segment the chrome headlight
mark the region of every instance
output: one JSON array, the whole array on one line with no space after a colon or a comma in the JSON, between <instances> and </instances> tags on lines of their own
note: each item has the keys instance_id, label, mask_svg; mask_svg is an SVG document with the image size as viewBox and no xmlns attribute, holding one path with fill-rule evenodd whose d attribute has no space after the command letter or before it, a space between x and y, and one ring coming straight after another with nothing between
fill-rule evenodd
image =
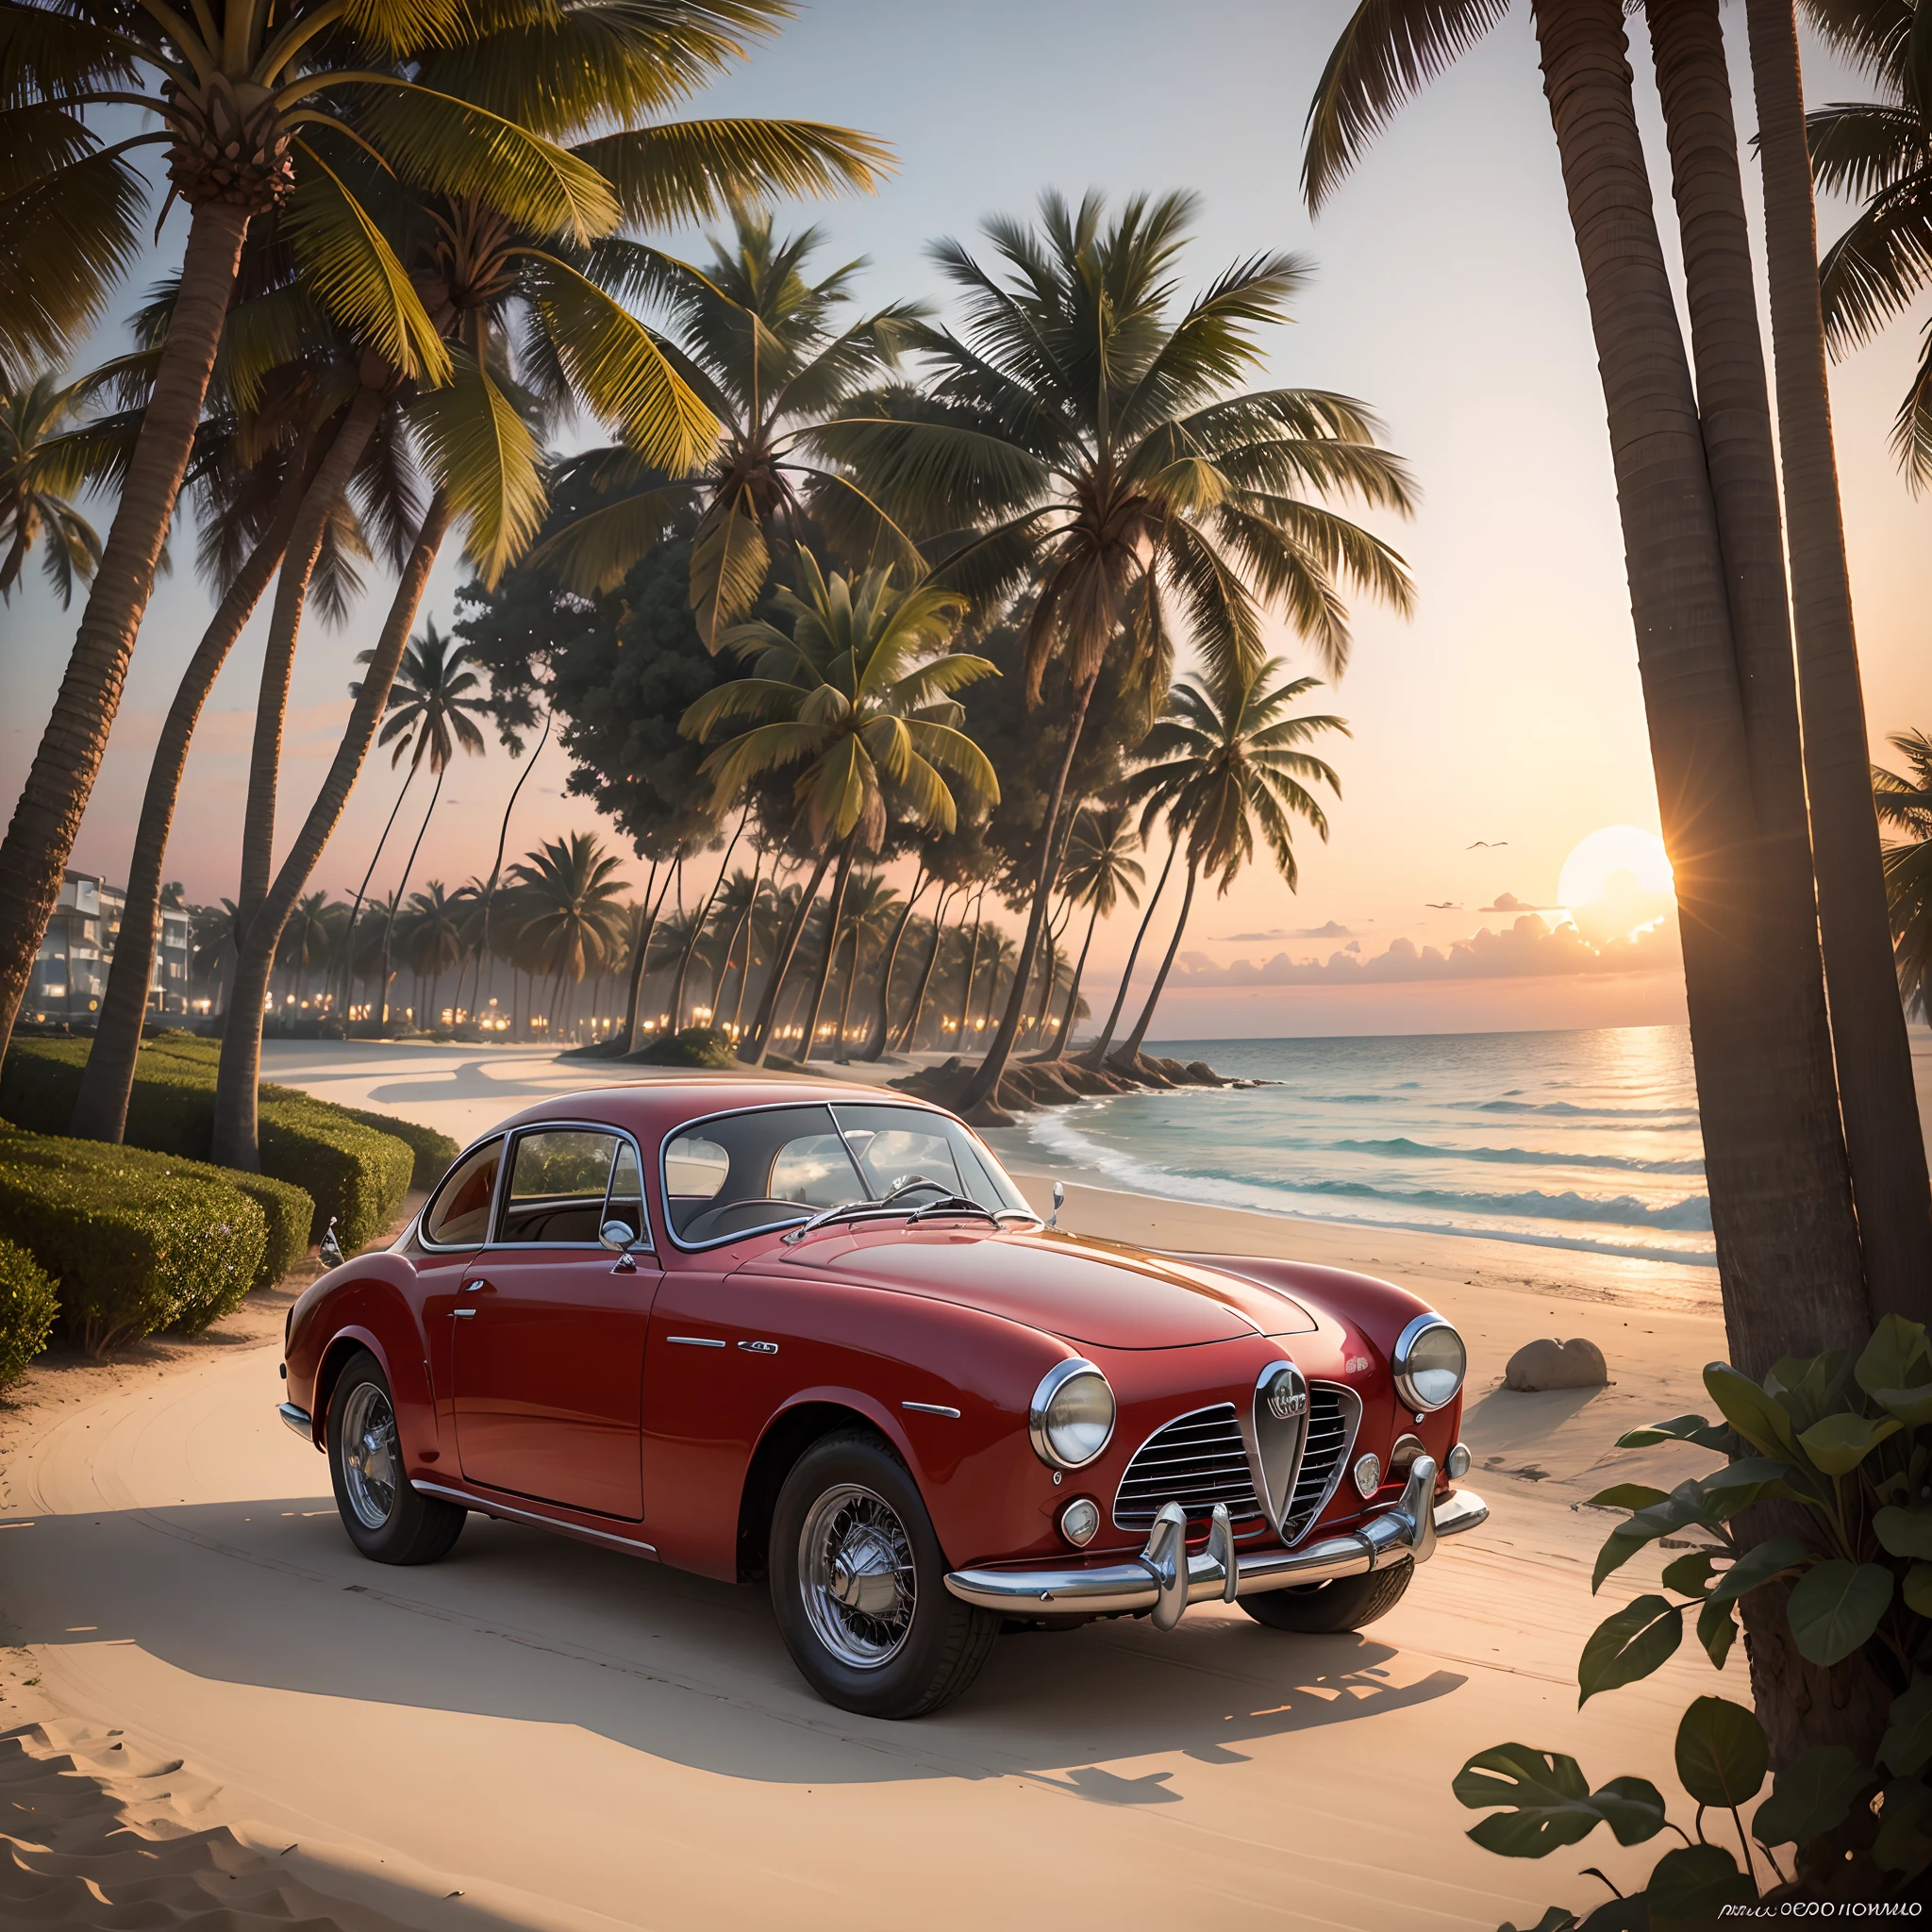
<instances>
[{"instance_id":1,"label":"chrome headlight","mask_svg":"<svg viewBox=\"0 0 1932 1932\"><path fill-rule=\"evenodd\" d=\"M1116 1422L1114 1395L1104 1374L1094 1364L1076 1357L1057 1364L1041 1381L1029 1403L1028 1430L1034 1452L1051 1468L1072 1471L1091 1463L1106 1450Z\"/></svg>"},{"instance_id":2,"label":"chrome headlight","mask_svg":"<svg viewBox=\"0 0 1932 1932\"><path fill-rule=\"evenodd\" d=\"M1441 1315L1430 1312L1417 1316L1402 1331L1391 1359L1397 1391L1411 1409L1425 1411L1439 1409L1454 1400L1463 1385L1467 1363L1466 1350L1460 1336Z\"/></svg>"}]
</instances>

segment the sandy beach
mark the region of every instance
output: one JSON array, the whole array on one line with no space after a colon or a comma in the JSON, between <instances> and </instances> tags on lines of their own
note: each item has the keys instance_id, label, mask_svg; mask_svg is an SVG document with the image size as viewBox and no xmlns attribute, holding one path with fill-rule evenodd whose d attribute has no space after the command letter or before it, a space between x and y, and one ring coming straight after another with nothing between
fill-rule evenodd
<instances>
[{"instance_id":1,"label":"sandy beach","mask_svg":"<svg viewBox=\"0 0 1932 1932\"><path fill-rule=\"evenodd\" d=\"M1540 1864L1500 1860L1470 1844L1448 1782L1471 1751L1511 1739L1576 1755L1592 1782L1633 1772L1671 1789L1671 1734L1688 1696L1745 1693L1741 1656L1720 1680L1693 1645L1649 1681L1575 1707L1574 1657L1594 1621L1656 1580L1657 1552L1590 1598L1590 1563L1611 1517L1582 1506L1606 1482L1689 1473L1683 1457L1609 1447L1634 1423L1703 1406L1698 1369L1724 1349L1714 1270L1298 1221L1118 1193L1068 1171L1062 1224L1175 1250L1291 1254L1405 1281L1461 1325L1473 1356L1464 1431L1492 1521L1439 1554L1394 1613L1358 1637L1286 1638L1221 1605L1196 1607L1169 1637L1137 1622L1005 1641L970 1695L937 1718L894 1726L822 1705L790 1666L761 1591L733 1589L506 1524L475 1520L445 1563L393 1571L361 1561L340 1530L323 1461L275 1419L282 1293L259 1297L197 1342L156 1344L117 1367L44 1366L0 1402L0 1785L8 1796L0 1915L69 1926L154 1924L586 1927L975 1925L1009 1918L1018 1899L1047 1924L1487 1928L1606 1895L1582 1866L1640 1877L1651 1860L1597 1836ZM528 1050L271 1042L264 1076L431 1124L461 1139L539 1096L602 1083L612 1071ZM1608 1390L1522 1396L1499 1389L1507 1355L1536 1335L1590 1336L1609 1358ZM1055 1175L1015 1154L1018 1176L1042 1207Z\"/></svg>"}]
</instances>

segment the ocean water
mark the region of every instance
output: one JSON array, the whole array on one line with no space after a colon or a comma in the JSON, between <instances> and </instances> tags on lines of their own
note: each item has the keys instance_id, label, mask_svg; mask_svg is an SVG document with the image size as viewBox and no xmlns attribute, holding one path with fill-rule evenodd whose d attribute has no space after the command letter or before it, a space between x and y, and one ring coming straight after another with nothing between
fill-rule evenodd
<instances>
[{"instance_id":1,"label":"ocean water","mask_svg":"<svg viewBox=\"0 0 1932 1932\"><path fill-rule=\"evenodd\" d=\"M1243 1090L1184 1090L1120 1097L1032 1114L1005 1142L1017 1158L1089 1169L1129 1190L1326 1221L1510 1241L1646 1259L1715 1263L1687 1030L1656 1028L1443 1036L1149 1042L1150 1050L1270 1084Z\"/></svg>"}]
</instances>

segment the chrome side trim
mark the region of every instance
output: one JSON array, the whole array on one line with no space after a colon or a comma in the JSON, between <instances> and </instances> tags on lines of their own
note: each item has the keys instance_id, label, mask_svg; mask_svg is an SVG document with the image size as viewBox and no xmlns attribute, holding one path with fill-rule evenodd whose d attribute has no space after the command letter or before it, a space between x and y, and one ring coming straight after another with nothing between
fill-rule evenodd
<instances>
[{"instance_id":1,"label":"chrome side trim","mask_svg":"<svg viewBox=\"0 0 1932 1932\"><path fill-rule=\"evenodd\" d=\"M643 1541L574 1524L503 1503L493 1497L485 1498L471 1491L412 1477L411 1486L417 1492L453 1502L481 1512L547 1528L657 1560L658 1553L654 1545Z\"/></svg>"},{"instance_id":2,"label":"chrome side trim","mask_svg":"<svg viewBox=\"0 0 1932 1932\"><path fill-rule=\"evenodd\" d=\"M312 1419L308 1412L291 1403L281 1403L277 1409L278 1416L290 1429L302 1437L304 1441L313 1445L314 1438Z\"/></svg>"},{"instance_id":3,"label":"chrome side trim","mask_svg":"<svg viewBox=\"0 0 1932 1932\"><path fill-rule=\"evenodd\" d=\"M957 1407L909 1401L903 1401L901 1407L905 1409L952 1419L960 1419L961 1411Z\"/></svg>"},{"instance_id":4,"label":"chrome side trim","mask_svg":"<svg viewBox=\"0 0 1932 1932\"><path fill-rule=\"evenodd\" d=\"M979 1607L1007 1614L1113 1615L1152 1611L1158 1628L1172 1628L1188 1604L1311 1584L1429 1558L1439 1539L1472 1531L1488 1519L1487 1504L1466 1490L1431 1504L1437 1470L1432 1459L1424 1457L1415 1463L1400 1502L1356 1529L1296 1549L1236 1555L1230 1574L1227 1545L1210 1533L1208 1548L1178 1562L1171 1546L1175 1528L1164 1510L1142 1554L1129 1561L1085 1569L968 1570L948 1574L945 1586L957 1598Z\"/></svg>"},{"instance_id":5,"label":"chrome side trim","mask_svg":"<svg viewBox=\"0 0 1932 1932\"><path fill-rule=\"evenodd\" d=\"M665 1338L667 1343L722 1350L728 1344L722 1339L671 1335Z\"/></svg>"}]
</instances>

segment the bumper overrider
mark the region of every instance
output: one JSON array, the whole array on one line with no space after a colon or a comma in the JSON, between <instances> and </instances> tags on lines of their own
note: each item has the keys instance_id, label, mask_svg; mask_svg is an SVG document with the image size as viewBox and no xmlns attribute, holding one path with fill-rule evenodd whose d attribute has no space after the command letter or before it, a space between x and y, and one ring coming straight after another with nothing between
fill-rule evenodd
<instances>
[{"instance_id":1,"label":"bumper overrider","mask_svg":"<svg viewBox=\"0 0 1932 1932\"><path fill-rule=\"evenodd\" d=\"M1172 1630L1191 1603L1217 1599L1231 1603L1241 1597L1428 1560L1439 1539L1474 1529L1488 1518L1487 1505L1472 1491L1458 1490L1438 1504L1434 1498L1438 1465L1426 1456L1414 1459L1400 1502L1356 1528L1293 1548L1238 1555L1225 1505L1214 1508L1206 1550L1191 1556L1186 1551L1187 1520L1178 1503L1162 1506L1142 1552L1129 1561L1095 1567L977 1568L949 1573L945 1580L949 1592L974 1607L1013 1616L1065 1615L1105 1616L1150 1611L1157 1629Z\"/></svg>"}]
</instances>

